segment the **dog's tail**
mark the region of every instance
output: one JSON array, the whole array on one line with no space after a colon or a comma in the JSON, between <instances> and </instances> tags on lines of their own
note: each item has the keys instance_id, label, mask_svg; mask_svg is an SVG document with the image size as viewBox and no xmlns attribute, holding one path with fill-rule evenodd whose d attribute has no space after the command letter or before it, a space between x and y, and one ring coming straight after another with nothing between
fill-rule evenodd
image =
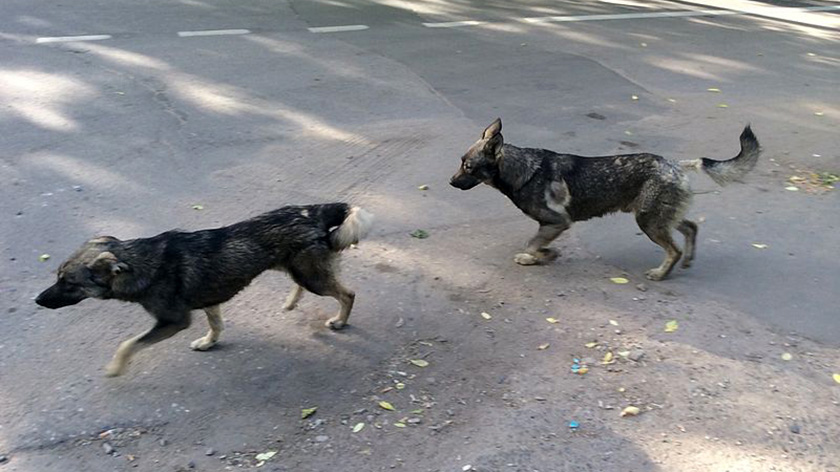
<instances>
[{"instance_id":1,"label":"dog's tail","mask_svg":"<svg viewBox=\"0 0 840 472\"><path fill-rule=\"evenodd\" d=\"M349 247L353 244L357 243L368 234L373 222L373 215L360 207L351 207L346 213L344 219L338 227L331 232L330 237L330 243L333 250L340 251Z\"/></svg>"},{"instance_id":2,"label":"dog's tail","mask_svg":"<svg viewBox=\"0 0 840 472\"><path fill-rule=\"evenodd\" d=\"M734 181L739 181L750 171L755 167L761 150L759 143L748 124L744 129L740 136L740 142L741 148L740 152L736 157L726 160L720 161L704 158L680 161L680 165L687 169L702 170L717 183L722 186Z\"/></svg>"}]
</instances>

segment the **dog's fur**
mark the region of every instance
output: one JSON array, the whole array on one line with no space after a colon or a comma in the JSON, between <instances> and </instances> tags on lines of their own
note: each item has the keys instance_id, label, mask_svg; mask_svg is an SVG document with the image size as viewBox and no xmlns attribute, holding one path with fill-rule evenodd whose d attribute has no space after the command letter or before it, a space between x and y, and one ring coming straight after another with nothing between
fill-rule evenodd
<instances>
[{"instance_id":1,"label":"dog's fur","mask_svg":"<svg viewBox=\"0 0 840 472\"><path fill-rule=\"evenodd\" d=\"M760 153L759 143L748 125L740 136L741 151L735 158L720 161L703 158L675 163L660 156L645 153L596 157L587 157L557 153L544 149L522 148L503 143L501 119L496 119L461 158L461 166L449 183L456 188L468 190L483 182L494 187L509 197L518 208L539 223L540 227L523 252L516 255L514 261L525 266L550 261L556 257L556 253L547 246L573 223L619 211L634 213L639 226L648 237L666 251L666 257L660 266L647 271L646 276L652 280L660 280L667 276L683 254L671 238L674 227L685 236L686 244L682 267L688 268L694 258L697 224L684 218L691 201L692 193L683 169L702 170L720 185L739 180L755 166Z\"/></svg>"},{"instance_id":2,"label":"dog's fur","mask_svg":"<svg viewBox=\"0 0 840 472\"><path fill-rule=\"evenodd\" d=\"M318 295L335 297L341 305L338 314L326 322L330 328L339 329L346 325L356 296L340 283L337 277L337 254L366 235L373 217L360 208L341 203L320 205L287 206L226 227L193 232L171 231L153 237L122 241L110 236L96 238L87 242L59 267L57 282L38 296L36 302L40 305L52 309L75 304L87 298L117 299L141 304L156 320L154 327L147 332L123 342L105 372L114 377L123 373L133 354L143 348L168 338L189 326L191 310L204 309L210 326L208 334L190 345L194 350L207 350L217 342L223 326L219 305L229 300L263 272L270 269L287 271L297 284L283 306L288 311L295 307L305 289Z\"/></svg>"}]
</instances>

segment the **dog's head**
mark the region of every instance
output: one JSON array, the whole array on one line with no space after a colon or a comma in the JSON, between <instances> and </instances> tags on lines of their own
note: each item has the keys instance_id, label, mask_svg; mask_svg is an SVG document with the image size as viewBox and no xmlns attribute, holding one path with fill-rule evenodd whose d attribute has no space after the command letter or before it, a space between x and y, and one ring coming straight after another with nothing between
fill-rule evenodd
<instances>
[{"instance_id":1,"label":"dog's head","mask_svg":"<svg viewBox=\"0 0 840 472\"><path fill-rule=\"evenodd\" d=\"M112 237L100 237L87 242L69 258L61 264L58 270L56 283L39 294L35 301L39 305L52 309L73 305L87 298L110 298L111 286L114 279L121 273L129 270L128 265L121 261L109 250L120 241Z\"/></svg>"},{"instance_id":2,"label":"dog's head","mask_svg":"<svg viewBox=\"0 0 840 472\"><path fill-rule=\"evenodd\" d=\"M461 166L450 181L451 185L462 190L468 190L483 182L488 183L492 180L498 169L498 162L502 155L504 141L501 133L502 125L501 118L497 119L485 129L480 139L471 146L461 159Z\"/></svg>"}]
</instances>

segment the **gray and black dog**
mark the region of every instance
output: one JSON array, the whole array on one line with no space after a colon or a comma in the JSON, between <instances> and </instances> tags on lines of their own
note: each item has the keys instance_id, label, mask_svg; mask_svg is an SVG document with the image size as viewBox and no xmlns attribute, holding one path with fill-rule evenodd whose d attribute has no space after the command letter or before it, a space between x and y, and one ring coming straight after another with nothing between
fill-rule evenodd
<instances>
[{"instance_id":1,"label":"gray and black dog","mask_svg":"<svg viewBox=\"0 0 840 472\"><path fill-rule=\"evenodd\" d=\"M697 224L684 218L693 196L684 169L702 170L720 185L739 180L756 166L761 147L749 126L745 127L740 137L741 152L732 159L720 161L703 158L674 163L660 156L646 153L593 157L557 153L544 149L522 148L503 143L501 119L496 119L462 157L460 168L451 179L451 185L465 191L485 182L507 196L519 209L539 223L540 227L523 252L515 255L515 262L522 265L531 265L550 261L557 256L556 252L546 247L573 223L619 211L634 213L639 226L648 237L667 252L661 265L646 272L647 279L660 280L667 276L683 254L672 239L672 230L676 229L685 236L686 244L682 267L688 268L694 258Z\"/></svg>"},{"instance_id":2,"label":"gray and black dog","mask_svg":"<svg viewBox=\"0 0 840 472\"><path fill-rule=\"evenodd\" d=\"M169 231L153 237L122 241L110 236L96 238L87 242L59 267L57 282L38 296L36 301L39 305L53 309L75 304L87 298L114 299L139 303L155 318L156 323L152 329L121 344L106 370L106 376L122 375L133 354L143 348L168 338L189 326L192 310L204 309L210 328L207 335L194 341L190 348L206 351L218 341L223 325L219 306L233 297L261 273L270 269L287 271L297 284L285 302L284 309L290 310L295 307L305 289L317 295L334 297L341 304L338 314L326 322L330 328L339 329L346 325L356 296L340 283L337 277L337 254L367 235L373 216L362 209L341 202L319 205L287 206L226 227L193 232Z\"/></svg>"}]
</instances>

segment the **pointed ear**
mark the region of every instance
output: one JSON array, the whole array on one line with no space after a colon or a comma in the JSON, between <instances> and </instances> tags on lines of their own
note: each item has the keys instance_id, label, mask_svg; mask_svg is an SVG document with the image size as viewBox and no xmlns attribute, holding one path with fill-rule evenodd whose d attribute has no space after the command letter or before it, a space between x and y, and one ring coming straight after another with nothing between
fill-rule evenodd
<instances>
[{"instance_id":1,"label":"pointed ear","mask_svg":"<svg viewBox=\"0 0 840 472\"><path fill-rule=\"evenodd\" d=\"M129 266L123 262L119 261L113 253L106 251L98 255L89 266L90 269L94 271L109 272L112 276L129 270Z\"/></svg>"},{"instance_id":2,"label":"pointed ear","mask_svg":"<svg viewBox=\"0 0 840 472\"><path fill-rule=\"evenodd\" d=\"M497 135L501 132L502 127L502 123L500 118L495 119L484 131L482 137L484 139L490 139Z\"/></svg>"}]
</instances>

